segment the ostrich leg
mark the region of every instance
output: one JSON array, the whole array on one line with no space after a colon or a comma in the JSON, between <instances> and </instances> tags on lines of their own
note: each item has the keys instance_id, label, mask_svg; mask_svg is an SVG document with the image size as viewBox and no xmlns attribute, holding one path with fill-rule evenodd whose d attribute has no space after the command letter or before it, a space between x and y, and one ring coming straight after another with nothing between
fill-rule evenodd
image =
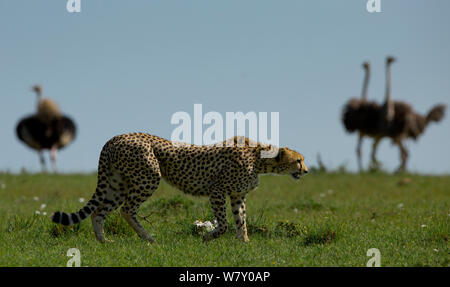
<instances>
[{"instance_id":1,"label":"ostrich leg","mask_svg":"<svg viewBox=\"0 0 450 287\"><path fill-rule=\"evenodd\" d=\"M406 148L404 146L401 140L400 140L396 142L399 147L400 151L401 159L401 163L398 169L397 168L397 172L404 172L406 169L406 165L408 158L408 152Z\"/></svg>"},{"instance_id":2,"label":"ostrich leg","mask_svg":"<svg viewBox=\"0 0 450 287\"><path fill-rule=\"evenodd\" d=\"M52 147L51 149L51 153L50 153L52 165L53 171L55 173L57 173L56 159L57 157L57 149L56 147Z\"/></svg>"},{"instance_id":3,"label":"ostrich leg","mask_svg":"<svg viewBox=\"0 0 450 287\"><path fill-rule=\"evenodd\" d=\"M42 150L38 150L38 153L40 161L42 172L45 173L47 171L46 166L46 162L44 157L43 154Z\"/></svg>"},{"instance_id":4,"label":"ostrich leg","mask_svg":"<svg viewBox=\"0 0 450 287\"><path fill-rule=\"evenodd\" d=\"M358 142L357 144L356 155L357 153L358 167L360 173L362 170L362 162L361 158L362 154L361 149L363 138L364 135L361 133L359 133Z\"/></svg>"},{"instance_id":5,"label":"ostrich leg","mask_svg":"<svg viewBox=\"0 0 450 287\"><path fill-rule=\"evenodd\" d=\"M374 140L372 148L371 161L371 169L375 169L376 170L380 168L379 163L376 158L376 151L380 141L381 141L381 139L380 137L376 137Z\"/></svg>"}]
</instances>

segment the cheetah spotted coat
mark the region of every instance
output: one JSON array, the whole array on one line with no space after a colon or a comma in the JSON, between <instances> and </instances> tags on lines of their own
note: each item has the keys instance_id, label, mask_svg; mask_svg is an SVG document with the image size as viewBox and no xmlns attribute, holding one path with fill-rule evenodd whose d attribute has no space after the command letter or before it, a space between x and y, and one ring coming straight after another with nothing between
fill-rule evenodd
<instances>
[{"instance_id":1,"label":"cheetah spotted coat","mask_svg":"<svg viewBox=\"0 0 450 287\"><path fill-rule=\"evenodd\" d=\"M137 220L137 210L154 192L162 179L186 193L193 195L208 196L214 214L218 222L217 228L205 234L204 240L210 240L223 234L227 230L226 207L226 196L230 197L233 215L237 230L237 237L246 242L248 241L246 224L245 197L248 192L259 185L258 175L267 173L289 174L296 179L308 172L302 155L287 148L279 148L277 156L270 158L261 158L262 150L270 150L271 146L259 144L242 137L234 137L221 146L215 145L199 146L177 143L152 135L141 133L133 133L114 137L106 143L101 151L98 170L98 185L92 198L80 211L73 213L55 212L52 216L53 222L71 226L90 216L96 237L101 242L105 241L103 223L107 215L122 205L121 214L142 239L153 241L153 239Z\"/></svg>"}]
</instances>

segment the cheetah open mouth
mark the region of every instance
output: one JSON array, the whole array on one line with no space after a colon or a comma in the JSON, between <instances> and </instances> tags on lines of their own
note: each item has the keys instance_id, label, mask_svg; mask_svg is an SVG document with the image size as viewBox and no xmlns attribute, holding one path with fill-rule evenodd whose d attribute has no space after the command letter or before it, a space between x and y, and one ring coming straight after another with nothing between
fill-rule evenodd
<instances>
[{"instance_id":1,"label":"cheetah open mouth","mask_svg":"<svg viewBox=\"0 0 450 287\"><path fill-rule=\"evenodd\" d=\"M301 178L300 173L301 172L294 172L296 173L291 173L291 175L295 180L299 180Z\"/></svg>"}]
</instances>

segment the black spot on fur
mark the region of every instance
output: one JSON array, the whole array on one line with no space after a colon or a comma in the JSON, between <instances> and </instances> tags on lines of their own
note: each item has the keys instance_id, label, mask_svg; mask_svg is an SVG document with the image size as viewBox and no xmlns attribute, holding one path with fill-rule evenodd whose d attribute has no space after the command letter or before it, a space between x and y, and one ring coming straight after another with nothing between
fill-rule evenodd
<instances>
[{"instance_id":1,"label":"black spot on fur","mask_svg":"<svg viewBox=\"0 0 450 287\"><path fill-rule=\"evenodd\" d=\"M114 202L109 200L105 198L103 201L104 204L114 204Z\"/></svg>"},{"instance_id":2,"label":"black spot on fur","mask_svg":"<svg viewBox=\"0 0 450 287\"><path fill-rule=\"evenodd\" d=\"M66 226L70 224L69 218L68 214L64 213L62 213L61 219L61 223L62 225L66 225Z\"/></svg>"},{"instance_id":3,"label":"black spot on fur","mask_svg":"<svg viewBox=\"0 0 450 287\"><path fill-rule=\"evenodd\" d=\"M78 217L76 213L72 213L71 216L72 222L75 224L80 222L80 218Z\"/></svg>"},{"instance_id":4,"label":"black spot on fur","mask_svg":"<svg viewBox=\"0 0 450 287\"><path fill-rule=\"evenodd\" d=\"M60 222L61 224L61 212L57 211L59 212L56 212L53 214L52 221L59 224Z\"/></svg>"}]
</instances>

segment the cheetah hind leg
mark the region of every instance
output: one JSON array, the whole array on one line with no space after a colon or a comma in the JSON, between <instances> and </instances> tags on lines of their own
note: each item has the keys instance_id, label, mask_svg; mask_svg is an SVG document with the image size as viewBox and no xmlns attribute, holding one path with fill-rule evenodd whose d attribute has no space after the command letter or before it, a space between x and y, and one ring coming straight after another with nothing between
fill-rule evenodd
<instances>
[{"instance_id":1,"label":"cheetah hind leg","mask_svg":"<svg viewBox=\"0 0 450 287\"><path fill-rule=\"evenodd\" d=\"M111 212L115 210L123 203L125 198L123 197L118 197L117 200L113 200L112 199L111 204L107 205L103 204L99 206L91 216L91 219L95 235L97 240L102 243L105 242L114 242L111 240L105 239L103 226L106 218Z\"/></svg>"},{"instance_id":2,"label":"cheetah hind leg","mask_svg":"<svg viewBox=\"0 0 450 287\"><path fill-rule=\"evenodd\" d=\"M140 223L137 218L137 210L140 205L141 204L138 205L134 202L135 206L130 200L127 200L123 207L120 209L122 215L130 226L135 230L139 237L150 242L154 242L154 240L152 236L148 233Z\"/></svg>"},{"instance_id":3,"label":"cheetah hind leg","mask_svg":"<svg viewBox=\"0 0 450 287\"><path fill-rule=\"evenodd\" d=\"M112 212L122 205L126 198L125 184L120 177L117 172L113 171L108 174L109 179L102 184L98 185L96 193L100 192L104 193L104 198L99 199L100 204L91 216L91 220L96 238L99 242L114 242L111 240L105 239L103 227L106 217ZM101 179L98 180L101 182Z\"/></svg>"},{"instance_id":4,"label":"cheetah hind leg","mask_svg":"<svg viewBox=\"0 0 450 287\"><path fill-rule=\"evenodd\" d=\"M122 215L130 226L135 230L139 237L150 242L154 242L153 238L144 228L140 223L137 218L137 212L142 203L151 196L154 191L158 187L160 179L160 175L156 175L151 177L150 182L153 178L153 184L149 185L143 185L145 184L138 185L131 189L129 194L125 202L120 211Z\"/></svg>"},{"instance_id":5,"label":"cheetah hind leg","mask_svg":"<svg viewBox=\"0 0 450 287\"><path fill-rule=\"evenodd\" d=\"M101 243L108 242L110 241L106 239L104 235L103 225L105 219L101 216L99 216L95 211L94 214L91 215L91 219L95 235L96 239Z\"/></svg>"}]
</instances>

